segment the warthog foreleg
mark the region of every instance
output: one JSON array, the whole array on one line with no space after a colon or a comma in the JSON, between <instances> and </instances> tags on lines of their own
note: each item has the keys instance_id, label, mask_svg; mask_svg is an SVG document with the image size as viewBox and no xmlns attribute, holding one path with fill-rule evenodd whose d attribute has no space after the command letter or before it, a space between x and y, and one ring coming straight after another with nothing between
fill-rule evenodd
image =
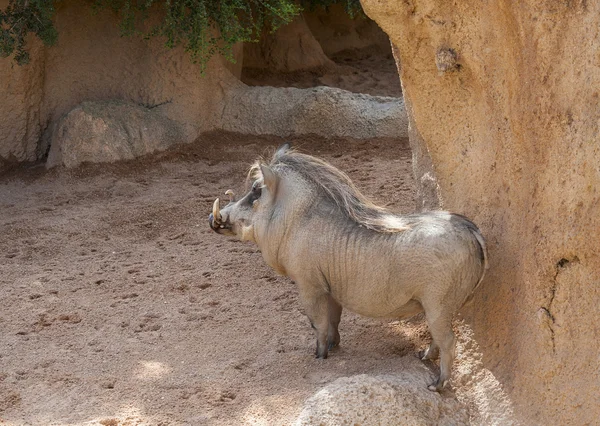
<instances>
[{"instance_id":1,"label":"warthog foreleg","mask_svg":"<svg viewBox=\"0 0 600 426\"><path fill-rule=\"evenodd\" d=\"M318 287L299 283L299 288L300 298L307 315L316 334L317 341L315 357L324 359L327 358L329 346L328 343L328 335L330 327L329 304L329 295L323 289Z\"/></svg>"},{"instance_id":2,"label":"warthog foreleg","mask_svg":"<svg viewBox=\"0 0 600 426\"><path fill-rule=\"evenodd\" d=\"M340 337L339 333L338 328L340 322L342 311L342 306L329 295L328 298L328 313L329 321L327 338L328 348L330 350L335 347L339 345L340 341Z\"/></svg>"}]
</instances>

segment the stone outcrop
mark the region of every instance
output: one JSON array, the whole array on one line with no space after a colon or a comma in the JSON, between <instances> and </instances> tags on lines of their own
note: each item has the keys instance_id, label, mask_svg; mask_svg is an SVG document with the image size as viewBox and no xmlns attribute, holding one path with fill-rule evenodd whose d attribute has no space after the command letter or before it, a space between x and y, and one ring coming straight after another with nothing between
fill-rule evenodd
<instances>
[{"instance_id":1,"label":"stone outcrop","mask_svg":"<svg viewBox=\"0 0 600 426\"><path fill-rule=\"evenodd\" d=\"M75 108L58 121L53 132L50 150L46 164L47 167L62 165L69 167L75 167L85 162L96 163L131 159L157 151L163 150L183 140L183 131L180 124L152 110L133 104L120 101L109 101L105 102L85 102Z\"/></svg>"},{"instance_id":2,"label":"stone outcrop","mask_svg":"<svg viewBox=\"0 0 600 426\"><path fill-rule=\"evenodd\" d=\"M305 21L310 31L319 44L326 55L333 55L342 51L355 49L357 50L375 47L382 51L389 52L390 42L387 36L375 22L360 14L352 18L344 9L342 3L329 5L327 8L319 7L310 8L304 12Z\"/></svg>"},{"instance_id":3,"label":"stone outcrop","mask_svg":"<svg viewBox=\"0 0 600 426\"><path fill-rule=\"evenodd\" d=\"M310 89L255 87L238 84L230 87L220 105L222 111L215 123L216 127L229 131L255 135L270 134L284 137L301 134L314 134L326 137L345 137L362 138L407 136L407 124L403 101L397 98L379 97L352 93L344 90L327 87ZM124 101L88 101L79 105L57 121L49 135L50 147L46 167L61 165L70 168L85 162L110 162L129 159L165 149L172 145L186 140L184 125L152 109Z\"/></svg>"},{"instance_id":4,"label":"stone outcrop","mask_svg":"<svg viewBox=\"0 0 600 426\"><path fill-rule=\"evenodd\" d=\"M258 43L246 43L244 47L243 63L244 67L264 69L281 72L291 72L301 70L329 67L335 67L334 63L327 57L318 41L314 37L307 25L304 17L301 13L293 22L280 28L274 33L265 32Z\"/></svg>"},{"instance_id":5,"label":"stone outcrop","mask_svg":"<svg viewBox=\"0 0 600 426\"><path fill-rule=\"evenodd\" d=\"M597 66L600 19L600 4L588 2L551 2L532 0L521 2L490 2L419 0L407 2L361 0L366 13L380 25L394 43L398 60L402 63L401 79L409 116L411 142L415 148L417 180L429 182L429 189L422 190L426 205L439 201L444 208L463 213L476 220L487 237L491 267L467 314L483 354L483 361L513 400L517 415L527 424L593 424L600 418L600 371L598 364L600 277L600 154L598 133L600 70Z\"/></svg>"},{"instance_id":6,"label":"stone outcrop","mask_svg":"<svg viewBox=\"0 0 600 426\"><path fill-rule=\"evenodd\" d=\"M327 57L302 16L273 35L269 35L259 44L237 45L234 50L235 65L217 56L211 60L203 76L196 64L191 63L183 48L165 49L160 40L144 40L138 37L121 37L118 28L119 17L109 11L101 10L94 14L91 8L74 1L58 3L56 26L59 36L57 45L47 48L32 36L30 44L31 64L22 67L14 66L10 59L0 60L0 93L5 95L0 107L0 170L4 161L37 161L50 151L49 166L63 164L70 167L85 161L111 161L122 155L123 159L170 145L175 134L181 143L193 142L202 132L219 129L258 134L290 135L308 133L330 136L374 137L381 136L405 136L406 118L401 100L358 95L336 89L324 88L306 90L247 87L239 81L243 62L283 71L335 66ZM348 35L337 37L337 45L367 42L356 35L360 32L368 38L375 25L342 18L349 29ZM119 100L129 105L123 117L134 117L128 125L109 113L109 100ZM151 138L144 128L149 128L148 117L154 117L161 130ZM335 36L322 35L329 45ZM312 14L312 27L319 28ZM135 123L146 126L135 131ZM106 128L97 125L105 118ZM0 7L6 7L6 0L0 0ZM166 135L163 141L157 140L158 135ZM94 152L98 152L98 159L91 158ZM252 53L253 48L259 48L257 55ZM105 144L111 138L115 144ZM243 61L243 50L247 51Z\"/></svg>"},{"instance_id":7,"label":"stone outcrop","mask_svg":"<svg viewBox=\"0 0 600 426\"><path fill-rule=\"evenodd\" d=\"M43 48L41 42L35 41L30 44L31 62L26 66L20 66L14 65L7 59L0 58L0 92L2 100L0 102L0 170L2 170L2 161L13 162L34 161L41 156L38 145L45 127L47 119L41 115L40 106L43 97L44 65ZM0 7L4 7L3 2L0 0Z\"/></svg>"},{"instance_id":8,"label":"stone outcrop","mask_svg":"<svg viewBox=\"0 0 600 426\"><path fill-rule=\"evenodd\" d=\"M412 361L406 358L402 360L408 367L403 374L378 376L361 375L337 379L326 386L306 401L303 409L295 423L296 426L341 425L374 425L389 426L402 425L409 426L434 425L462 425L469 424L469 416L466 408L451 395L442 395L427 390L427 383L432 379L429 370L413 356Z\"/></svg>"},{"instance_id":9,"label":"stone outcrop","mask_svg":"<svg viewBox=\"0 0 600 426\"><path fill-rule=\"evenodd\" d=\"M358 94L339 89L327 87L320 87L309 89L263 87L252 87L244 86L227 92L222 115L220 127L226 130L249 134L271 134L284 137L296 134L315 134L326 137L347 137L362 138L385 137L407 137L407 121L403 102L401 98L381 97Z\"/></svg>"}]
</instances>

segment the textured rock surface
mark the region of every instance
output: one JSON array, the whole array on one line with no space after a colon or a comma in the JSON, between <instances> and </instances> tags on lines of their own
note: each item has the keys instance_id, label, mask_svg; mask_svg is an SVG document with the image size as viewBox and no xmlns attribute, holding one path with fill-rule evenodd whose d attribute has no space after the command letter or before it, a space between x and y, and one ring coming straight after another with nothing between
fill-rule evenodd
<instances>
[{"instance_id":1,"label":"textured rock surface","mask_svg":"<svg viewBox=\"0 0 600 426\"><path fill-rule=\"evenodd\" d=\"M56 124L51 140L51 146L46 166L50 167L61 165L68 167L75 167L84 162L110 162L138 157L159 150L163 150L176 143L181 143L183 139L183 132L179 124L152 110L130 103L111 101L113 102L85 102L68 113Z\"/></svg>"},{"instance_id":2,"label":"textured rock surface","mask_svg":"<svg viewBox=\"0 0 600 426\"><path fill-rule=\"evenodd\" d=\"M321 46L309 29L303 15L299 15L293 22L279 29L273 34L265 32L258 43L246 43L244 47L244 54L243 63L244 67L257 68L267 68L275 71L288 72L301 70L336 66L325 54Z\"/></svg>"},{"instance_id":3,"label":"textured rock surface","mask_svg":"<svg viewBox=\"0 0 600 426\"><path fill-rule=\"evenodd\" d=\"M527 424L594 424L600 416L600 374L598 355L600 299L600 238L600 146L598 134L600 71L598 64L600 4L587 2L483 2L464 1L451 3L431 0L405 2L362 0L363 7L391 38L402 66L401 77L411 125L411 142L430 156L443 207L467 214L480 225L488 240L491 268L467 315L483 353L482 362L500 382L515 404L517 415ZM438 52L456 52L455 65L447 67ZM418 180L427 173L427 160L417 172Z\"/></svg>"},{"instance_id":4,"label":"textured rock surface","mask_svg":"<svg viewBox=\"0 0 600 426\"><path fill-rule=\"evenodd\" d=\"M377 97L353 93L339 89L324 87L309 89L254 87L237 84L227 91L221 107L221 114L213 123L217 128L246 134L286 136L306 134L314 134L327 137L352 137L357 139L379 137L407 137L407 125L403 102L400 98ZM133 158L156 151L163 150L175 143L186 142L185 126L152 109L121 101L83 102L59 120L54 126L49 138L50 148L46 167L62 166L75 167L83 162L109 162Z\"/></svg>"},{"instance_id":5,"label":"textured rock surface","mask_svg":"<svg viewBox=\"0 0 600 426\"><path fill-rule=\"evenodd\" d=\"M184 142L194 141L200 132L214 129L223 96L223 87L233 87L238 81L235 77L241 74L241 61L236 65L230 64L219 58L212 59L204 77L197 66L191 63L183 48L167 50L160 40L145 41L138 37L121 37L118 24L120 18L107 10L94 12L90 6L74 1L66 1L56 5L58 19L55 23L59 36L57 44L51 47L44 47L32 36L29 43L31 58L30 64L20 67L14 64L11 59L0 59L0 155L0 160L34 161L46 154L53 124L65 114L84 101L99 101L119 99L150 107L183 124L185 129ZM241 46L236 46L235 56L241 59ZM0 0L0 7L5 7L6 1Z\"/></svg>"},{"instance_id":6,"label":"textured rock surface","mask_svg":"<svg viewBox=\"0 0 600 426\"><path fill-rule=\"evenodd\" d=\"M283 136L311 133L326 137L347 136L358 138L385 137L405 137L407 133L407 124L403 101L399 98L379 97L353 93L339 89L327 87L320 87L309 89L258 87L245 87L240 89L228 91L224 106L221 127L226 130L251 134L269 134Z\"/></svg>"},{"instance_id":7,"label":"textured rock surface","mask_svg":"<svg viewBox=\"0 0 600 426\"><path fill-rule=\"evenodd\" d=\"M34 161L38 156L38 145L44 126L44 120L40 114L44 76L44 67L43 48L40 42L34 42L30 44L31 62L26 66L21 67L12 64L9 60L0 58L0 168L1 171L3 161ZM4 2L0 0L0 8L5 7Z\"/></svg>"},{"instance_id":8,"label":"textured rock surface","mask_svg":"<svg viewBox=\"0 0 600 426\"><path fill-rule=\"evenodd\" d=\"M0 92L6 100L0 104L0 164L5 161L34 161L44 157L52 140L56 140L56 126L61 117L83 102L95 102L116 99L151 108L153 113L160 114L181 124L183 131L179 142L194 142L200 133L220 128L255 134L264 133L285 136L292 134L313 133L326 136L352 136L357 138L379 136L403 136L406 132L406 120L401 101L366 97L328 89L313 91L247 87L239 81L242 64L242 45L235 48L236 64L230 64L221 58L211 60L205 75L201 75L198 66L191 63L183 49L165 49L160 40L145 41L140 38L121 37L118 28L118 17L108 11L93 13L91 8L74 1L58 3L56 25L59 35L58 44L47 49L34 40L30 44L31 64L18 68L9 59L0 61ZM301 17L292 24L285 27L259 45L263 50L259 59L274 69L288 71L318 67L334 66L311 33L304 19ZM54 148L50 164L76 164L77 153L70 161L66 151L74 146L66 144L59 148ZM358 26L354 31L368 38L371 33ZM339 46L352 41L353 37L343 37L337 41ZM66 161L57 160L59 150ZM105 158L115 158L116 150ZM253 56L249 55L247 61L253 61ZM69 124L75 119L71 114Z\"/></svg>"},{"instance_id":9,"label":"textured rock surface","mask_svg":"<svg viewBox=\"0 0 600 426\"><path fill-rule=\"evenodd\" d=\"M400 361L407 364L407 370L403 374L378 376L360 375L338 379L326 386L306 401L305 405L295 424L297 426L328 425L373 425L390 426L403 425L407 426L428 425L450 425L469 424L468 410L449 393L442 395L427 390L427 383L432 379L429 370L414 357L406 357Z\"/></svg>"},{"instance_id":10,"label":"textured rock surface","mask_svg":"<svg viewBox=\"0 0 600 426\"><path fill-rule=\"evenodd\" d=\"M389 51L390 43L388 36L383 32L375 22L363 15L352 18L347 14L342 4L333 4L327 8L317 7L304 13L305 20L311 32L322 48L325 54L330 55L349 49L362 49L373 46L377 46L384 51Z\"/></svg>"}]
</instances>

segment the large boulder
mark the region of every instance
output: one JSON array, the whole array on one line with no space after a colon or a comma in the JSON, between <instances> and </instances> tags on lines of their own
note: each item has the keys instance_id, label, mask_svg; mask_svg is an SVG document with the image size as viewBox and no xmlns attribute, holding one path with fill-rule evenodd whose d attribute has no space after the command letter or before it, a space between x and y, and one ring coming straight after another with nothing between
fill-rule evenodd
<instances>
[{"instance_id":1,"label":"large boulder","mask_svg":"<svg viewBox=\"0 0 600 426\"><path fill-rule=\"evenodd\" d=\"M537 0L514 2L493 2L418 0L408 2L361 0L366 13L389 35L401 66L401 79L411 127L410 140L414 149L417 180L422 186L423 205L437 205L468 215L479 224L488 241L490 270L474 298L471 310L466 312L483 353L483 363L499 381L515 404L516 412L524 424L596 424L600 416L600 372L598 355L600 300L600 260L600 153L599 120L600 114L598 36L600 25L600 2L552 2Z\"/></svg>"},{"instance_id":2,"label":"large boulder","mask_svg":"<svg viewBox=\"0 0 600 426\"><path fill-rule=\"evenodd\" d=\"M415 366L399 375L370 376L365 374L351 377L341 378L329 384L307 400L304 407L295 424L296 426L343 425L417 426L426 425L464 425L469 424L468 410L451 395L442 395L428 390L427 385L431 378L426 367L416 365L419 361L415 359Z\"/></svg>"},{"instance_id":3,"label":"large boulder","mask_svg":"<svg viewBox=\"0 0 600 426\"><path fill-rule=\"evenodd\" d=\"M407 137L407 119L402 98L380 97L354 93L340 89L323 86L309 89L261 87L248 87L227 91L220 127L226 130L249 134L270 134L284 137L297 134L315 134L327 137L347 137L362 138L385 137Z\"/></svg>"},{"instance_id":4,"label":"large boulder","mask_svg":"<svg viewBox=\"0 0 600 426\"><path fill-rule=\"evenodd\" d=\"M179 124L152 110L132 103L113 101L85 102L73 109L60 120L52 133L50 150L46 165L50 167L61 165L68 167L74 167L86 162L97 163L131 159L160 150L163 150L176 143L181 143L183 139L183 132Z\"/></svg>"}]
</instances>

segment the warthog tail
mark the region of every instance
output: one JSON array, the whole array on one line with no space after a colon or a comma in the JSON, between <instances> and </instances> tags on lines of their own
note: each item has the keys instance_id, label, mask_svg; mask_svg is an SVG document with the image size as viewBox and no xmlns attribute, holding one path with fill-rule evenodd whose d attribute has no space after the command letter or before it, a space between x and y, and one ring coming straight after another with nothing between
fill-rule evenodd
<instances>
[{"instance_id":1,"label":"warthog tail","mask_svg":"<svg viewBox=\"0 0 600 426\"><path fill-rule=\"evenodd\" d=\"M481 262L482 262L483 268L480 278L475 286L467 298L465 304L471 301L474 293L484 279L487 269L489 269L487 248L485 240L478 227L466 217L462 215L458 214L453 214L454 220L459 219L462 223L471 233L475 238L478 244L479 250L479 254Z\"/></svg>"},{"instance_id":2,"label":"warthog tail","mask_svg":"<svg viewBox=\"0 0 600 426\"><path fill-rule=\"evenodd\" d=\"M483 262L484 267L480 278L478 282L473 290L474 292L478 288L485 276L487 269L489 269L487 249L486 243L484 238L478 228L474 224L473 227L469 227L469 229L475 237L480 247L480 255Z\"/></svg>"}]
</instances>

